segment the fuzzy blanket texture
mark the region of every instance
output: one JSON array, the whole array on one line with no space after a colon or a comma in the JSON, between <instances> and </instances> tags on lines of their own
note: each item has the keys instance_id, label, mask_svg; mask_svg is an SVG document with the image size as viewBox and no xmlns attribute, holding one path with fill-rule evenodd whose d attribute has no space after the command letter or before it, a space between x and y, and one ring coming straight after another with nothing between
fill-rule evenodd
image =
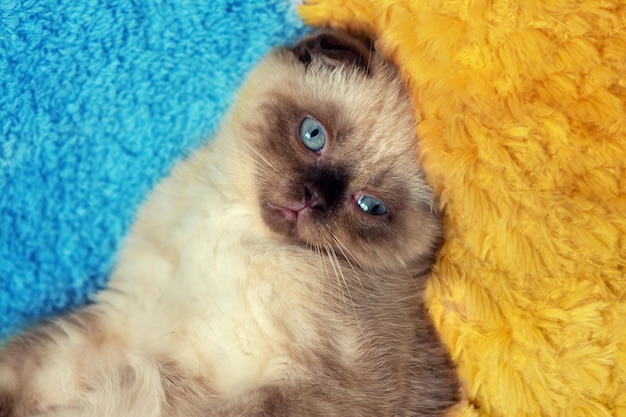
<instances>
[{"instance_id":1,"label":"fuzzy blanket texture","mask_svg":"<svg viewBox=\"0 0 626 417\"><path fill-rule=\"evenodd\" d=\"M293 1L285 0L186 0L158 1L111 0L104 2L85 0L4 0L0 2L0 340L39 319L84 304L95 290L103 286L114 262L116 250L131 223L136 209L155 182L168 173L174 162L209 138L247 72L275 45L293 41L305 31Z\"/></svg>"},{"instance_id":2,"label":"fuzzy blanket texture","mask_svg":"<svg viewBox=\"0 0 626 417\"><path fill-rule=\"evenodd\" d=\"M626 2L622 0L541 1L537 0L450 1L446 0L312 0L300 11L308 24L326 24L380 37L376 45L399 63L411 85L419 122L418 135L424 167L445 212L446 239L428 293L432 315L458 366L469 400L459 416L626 416Z\"/></svg>"}]
</instances>

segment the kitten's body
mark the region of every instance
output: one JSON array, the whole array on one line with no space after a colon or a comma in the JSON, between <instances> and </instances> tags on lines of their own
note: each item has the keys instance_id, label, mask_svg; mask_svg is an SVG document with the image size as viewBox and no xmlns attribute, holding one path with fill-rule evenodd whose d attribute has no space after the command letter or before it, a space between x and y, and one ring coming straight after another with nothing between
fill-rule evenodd
<instances>
[{"instance_id":1,"label":"kitten's body","mask_svg":"<svg viewBox=\"0 0 626 417\"><path fill-rule=\"evenodd\" d=\"M435 416L454 403L456 391L452 368L423 308L421 289L431 264L440 231L432 195L417 165L411 104L393 67L348 37L326 34L306 40L292 50L275 50L253 73L231 115L213 142L176 168L171 176L160 184L140 212L106 291L100 292L94 305L23 335L0 351L0 416ZM329 140L321 152L312 152L298 143L298 123L308 114L325 123ZM383 197L390 209L386 216L371 216L360 211L354 197L367 192Z\"/></svg>"}]
</instances>

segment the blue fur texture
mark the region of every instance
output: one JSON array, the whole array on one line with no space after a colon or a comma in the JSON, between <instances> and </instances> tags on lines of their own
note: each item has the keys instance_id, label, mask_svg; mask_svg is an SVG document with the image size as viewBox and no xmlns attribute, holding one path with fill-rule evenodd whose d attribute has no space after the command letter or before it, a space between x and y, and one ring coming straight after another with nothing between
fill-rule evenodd
<instances>
[{"instance_id":1,"label":"blue fur texture","mask_svg":"<svg viewBox=\"0 0 626 417\"><path fill-rule=\"evenodd\" d=\"M154 184L169 172L175 162L211 136L245 76L271 47L296 40L305 30L295 11L294 0L11 0L0 0L0 340L28 327L39 319L88 303L91 294L105 285L118 249L138 207Z\"/></svg>"}]
</instances>

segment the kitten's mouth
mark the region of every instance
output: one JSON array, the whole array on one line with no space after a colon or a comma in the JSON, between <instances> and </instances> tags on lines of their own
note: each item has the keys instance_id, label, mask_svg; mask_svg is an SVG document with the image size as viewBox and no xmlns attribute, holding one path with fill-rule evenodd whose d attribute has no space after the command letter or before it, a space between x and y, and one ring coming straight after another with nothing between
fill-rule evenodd
<instances>
[{"instance_id":1,"label":"kitten's mouth","mask_svg":"<svg viewBox=\"0 0 626 417\"><path fill-rule=\"evenodd\" d=\"M309 207L304 203L298 203L282 205L276 204L268 201L268 206L279 213L289 225L295 229L301 211Z\"/></svg>"},{"instance_id":2,"label":"kitten's mouth","mask_svg":"<svg viewBox=\"0 0 626 417\"><path fill-rule=\"evenodd\" d=\"M331 207L330 197L336 198L336 187L334 187L332 193L328 191L328 187L324 188L311 183L307 183L302 186L302 197L296 200L292 200L279 198L277 203L268 199L265 202L265 208L262 212L265 223L276 232L291 237L296 237L306 240L305 236L308 228L306 224L311 220L312 212L327 212Z\"/></svg>"},{"instance_id":3,"label":"kitten's mouth","mask_svg":"<svg viewBox=\"0 0 626 417\"><path fill-rule=\"evenodd\" d=\"M267 202L268 211L269 217L266 217L266 223L269 219L268 225L276 231L286 235L294 237L298 234L298 225L307 217L307 212L311 210L315 210L316 206L310 201L306 202L280 203Z\"/></svg>"}]
</instances>

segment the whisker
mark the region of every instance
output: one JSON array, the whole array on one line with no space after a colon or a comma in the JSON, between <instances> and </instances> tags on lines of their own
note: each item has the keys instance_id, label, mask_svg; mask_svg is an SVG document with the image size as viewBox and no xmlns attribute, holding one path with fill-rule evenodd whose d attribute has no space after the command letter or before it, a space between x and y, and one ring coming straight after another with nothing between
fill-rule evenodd
<instances>
[{"instance_id":1,"label":"whisker","mask_svg":"<svg viewBox=\"0 0 626 417\"><path fill-rule=\"evenodd\" d=\"M339 248L346 259L352 268L352 265L349 258L350 258L356 263L359 268L364 269L362 264L356 258L343 242L341 242L329 225L326 225L327 230L333 238L334 241L338 244Z\"/></svg>"},{"instance_id":2,"label":"whisker","mask_svg":"<svg viewBox=\"0 0 626 417\"><path fill-rule=\"evenodd\" d=\"M251 166L245 161L248 161L259 170L263 173L266 172L267 164L252 155L237 149L229 149L226 156L229 160L232 168L241 168L245 171ZM248 179L235 169L230 169L226 174L234 178L240 178L244 180ZM270 180L264 175L255 175L255 181L259 184L269 184ZM241 156L244 160L236 158ZM237 157L230 157L233 155Z\"/></svg>"},{"instance_id":3,"label":"whisker","mask_svg":"<svg viewBox=\"0 0 626 417\"><path fill-rule=\"evenodd\" d=\"M370 33L369 40L370 44L369 47L369 51L367 65L366 64L367 72L369 73L371 62L372 56L375 50L374 45L373 35L374 34Z\"/></svg>"},{"instance_id":4,"label":"whisker","mask_svg":"<svg viewBox=\"0 0 626 417\"><path fill-rule=\"evenodd\" d=\"M417 292L421 293L424 289L418 282L416 275L411 273L407 266L406 262L399 258L401 257L396 257L397 263L397 265L401 267L404 271L411 282L415 288Z\"/></svg>"},{"instance_id":5,"label":"whisker","mask_svg":"<svg viewBox=\"0 0 626 417\"><path fill-rule=\"evenodd\" d=\"M262 161L247 153L237 149L229 149L228 151L235 156L241 156L245 158L251 162L255 165L260 168L265 168L268 163L266 159ZM243 162L238 160L237 158L228 158L232 161L234 160L243 166L245 166ZM263 157L256 151L256 155L260 158ZM231 154L226 156L232 156Z\"/></svg>"},{"instance_id":6,"label":"whisker","mask_svg":"<svg viewBox=\"0 0 626 417\"><path fill-rule=\"evenodd\" d=\"M326 242L324 244L324 249L330 262L331 267L332 267L335 277L336 278L338 278L338 274L337 267L331 255L330 245ZM340 285L339 287L343 296L344 292L342 286Z\"/></svg>"},{"instance_id":7,"label":"whisker","mask_svg":"<svg viewBox=\"0 0 626 417\"><path fill-rule=\"evenodd\" d=\"M353 313L358 327L361 333L364 334L356 309L354 305L354 300L348 284L341 268L339 260L335 251L333 247L326 242L326 246L328 251L330 255L331 263L335 272L335 275L339 284L340 288L345 288L350 304ZM344 293L344 306L346 310L346 313L348 313L348 307L346 298ZM343 282L343 286L341 285Z\"/></svg>"},{"instance_id":8,"label":"whisker","mask_svg":"<svg viewBox=\"0 0 626 417\"><path fill-rule=\"evenodd\" d=\"M276 172L278 173L278 171L270 161L251 145L244 141L242 142L253 152L264 162L271 168Z\"/></svg>"},{"instance_id":9,"label":"whisker","mask_svg":"<svg viewBox=\"0 0 626 417\"><path fill-rule=\"evenodd\" d=\"M322 289L327 286L328 288L328 293L331 301L334 299L333 286L330 280L330 276L327 263L324 256L323 251L319 244L315 244L314 246L320 272L324 281Z\"/></svg>"},{"instance_id":10,"label":"whisker","mask_svg":"<svg viewBox=\"0 0 626 417\"><path fill-rule=\"evenodd\" d=\"M361 277L361 273L357 272L350 260L352 257L362 271L363 269L362 265L354 257L349 250L340 240L330 228L327 224L327 229L334 240L337 244L337 247L342 254L353 273L359 284L368 303L371 307L373 306L369 297L368 292L362 282Z\"/></svg>"}]
</instances>

